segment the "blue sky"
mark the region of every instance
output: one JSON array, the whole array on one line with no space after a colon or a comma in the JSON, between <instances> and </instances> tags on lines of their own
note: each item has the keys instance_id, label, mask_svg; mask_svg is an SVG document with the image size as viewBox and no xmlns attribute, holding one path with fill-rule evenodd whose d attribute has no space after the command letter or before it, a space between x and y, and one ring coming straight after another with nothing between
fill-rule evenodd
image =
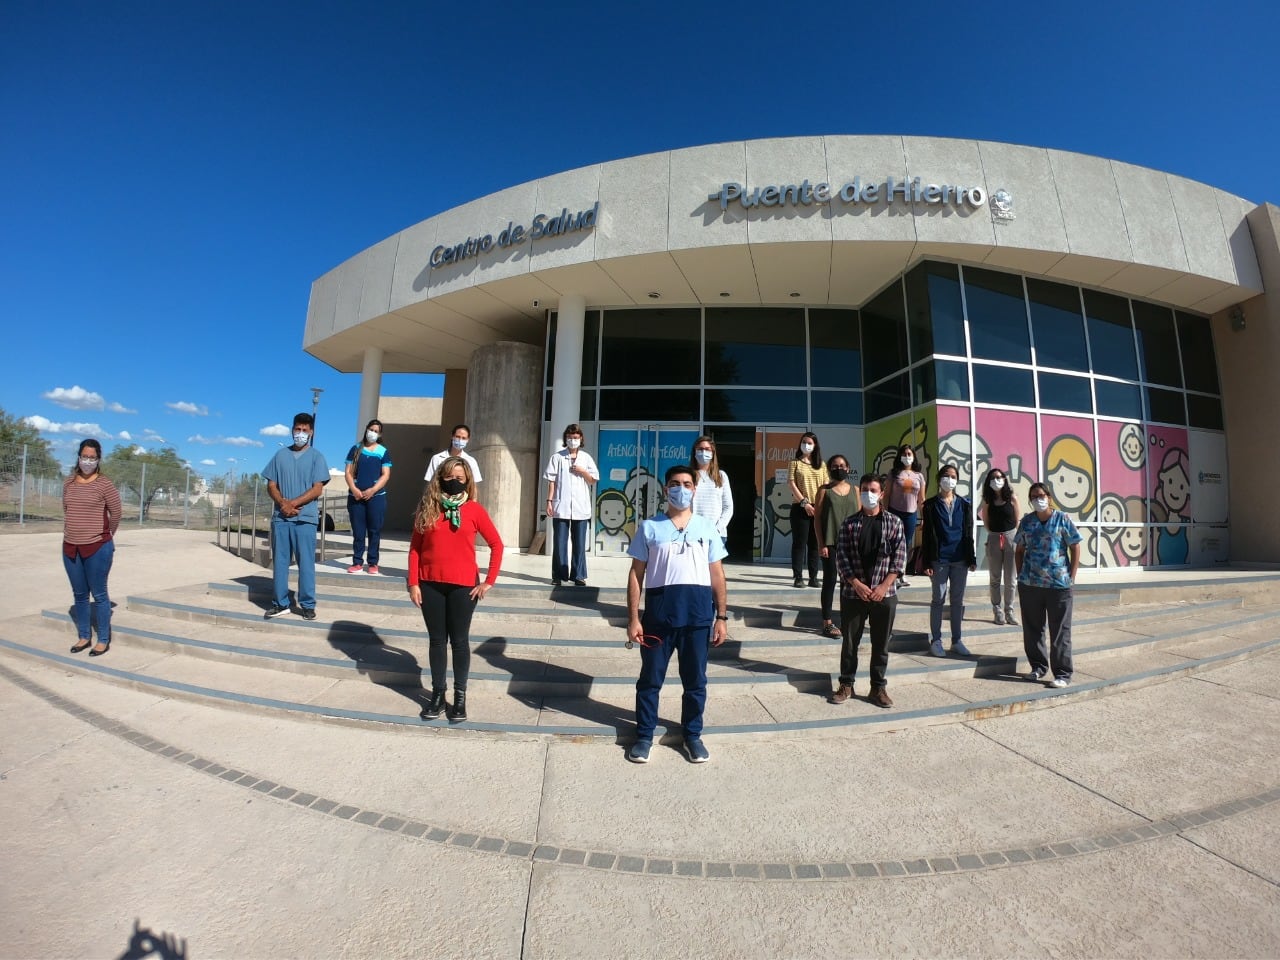
<instances>
[{"instance_id":1,"label":"blue sky","mask_svg":"<svg viewBox=\"0 0 1280 960\"><path fill-rule=\"evenodd\" d=\"M1008 141L1102 155L1198 179L1259 202L1280 202L1280 132L1273 42L1280 20L1275 3L1072 3L1040 11L1032 4L783 7L772 3L637 5L589 3L338 3L40 2L9 0L0 8L0 170L0 288L8 362L0 384L0 407L39 426L63 459L83 435L152 448L169 444L204 475L258 470L272 454L294 412L311 409L311 387L322 387L318 444L333 465L353 440L360 376L339 373L302 352L301 342L311 281L344 260L412 223L489 192L562 170L637 154L727 140L836 133L898 133ZM384 395L439 395L439 376L385 376Z\"/></svg>"}]
</instances>

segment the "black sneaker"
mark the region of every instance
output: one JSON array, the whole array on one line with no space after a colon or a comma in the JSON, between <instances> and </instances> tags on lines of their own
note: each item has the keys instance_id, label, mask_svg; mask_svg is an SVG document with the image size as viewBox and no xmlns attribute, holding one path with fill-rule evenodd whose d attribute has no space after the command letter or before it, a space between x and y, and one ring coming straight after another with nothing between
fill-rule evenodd
<instances>
[{"instance_id":1,"label":"black sneaker","mask_svg":"<svg viewBox=\"0 0 1280 960\"><path fill-rule=\"evenodd\" d=\"M287 606L283 606L273 603L271 607L264 615L264 619L269 620L291 613L291 609Z\"/></svg>"},{"instance_id":2,"label":"black sneaker","mask_svg":"<svg viewBox=\"0 0 1280 960\"><path fill-rule=\"evenodd\" d=\"M313 608L301 608L300 613L303 619L309 621L314 621L317 616L316 610Z\"/></svg>"}]
</instances>

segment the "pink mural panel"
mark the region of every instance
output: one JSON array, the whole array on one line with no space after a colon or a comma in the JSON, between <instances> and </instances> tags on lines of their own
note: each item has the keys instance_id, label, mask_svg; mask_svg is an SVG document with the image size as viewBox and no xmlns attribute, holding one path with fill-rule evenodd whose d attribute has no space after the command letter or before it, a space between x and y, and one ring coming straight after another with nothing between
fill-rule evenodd
<instances>
[{"instance_id":1,"label":"pink mural panel","mask_svg":"<svg viewBox=\"0 0 1280 960\"><path fill-rule=\"evenodd\" d=\"M936 490L935 478L938 470L945 463L955 464L959 474L957 492L962 496L969 496L973 485L971 460L972 438L969 407L953 407L939 404L936 409L937 418L938 454L934 461L933 474L927 478L930 490Z\"/></svg>"},{"instance_id":2,"label":"pink mural panel","mask_svg":"<svg viewBox=\"0 0 1280 960\"><path fill-rule=\"evenodd\" d=\"M1146 429L1147 484L1149 517L1153 524L1150 562L1156 565L1175 565L1187 563L1189 558L1188 527L1192 514L1191 496L1192 470L1188 453L1188 436L1186 428L1148 425Z\"/></svg>"},{"instance_id":3,"label":"pink mural panel","mask_svg":"<svg viewBox=\"0 0 1280 960\"><path fill-rule=\"evenodd\" d=\"M1098 448L1099 488L1098 519L1102 525L1098 550L1100 566L1107 567L1145 564L1149 536L1146 527L1130 525L1146 523L1147 505L1145 490L1146 438L1141 424L1098 420Z\"/></svg>"},{"instance_id":4,"label":"pink mural panel","mask_svg":"<svg viewBox=\"0 0 1280 960\"><path fill-rule=\"evenodd\" d=\"M1057 508L1066 513L1078 524L1095 520L1097 504L1097 467L1093 436L1093 421L1088 419L1046 415L1041 417L1041 440L1044 450L1044 481L1050 489Z\"/></svg>"},{"instance_id":5,"label":"pink mural panel","mask_svg":"<svg viewBox=\"0 0 1280 960\"><path fill-rule=\"evenodd\" d=\"M987 472L993 465L1003 469L1008 477L1021 509L1027 510L1027 488L1038 478L1039 470L1035 417L1034 413L977 408L975 412L975 424L977 459L977 481L979 485Z\"/></svg>"}]
</instances>

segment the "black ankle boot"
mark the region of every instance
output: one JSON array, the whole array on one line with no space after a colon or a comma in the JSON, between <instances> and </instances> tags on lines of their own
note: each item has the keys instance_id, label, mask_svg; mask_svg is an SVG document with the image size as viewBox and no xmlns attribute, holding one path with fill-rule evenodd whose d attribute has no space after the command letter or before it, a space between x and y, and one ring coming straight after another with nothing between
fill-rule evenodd
<instances>
[{"instance_id":1,"label":"black ankle boot","mask_svg":"<svg viewBox=\"0 0 1280 960\"><path fill-rule=\"evenodd\" d=\"M454 700L453 704L449 713L449 718L451 722L459 722L467 720L466 703L466 691L455 689Z\"/></svg>"},{"instance_id":2,"label":"black ankle boot","mask_svg":"<svg viewBox=\"0 0 1280 960\"><path fill-rule=\"evenodd\" d=\"M442 689L432 691L428 698L427 704L420 713L420 719L427 720L431 720L438 719L444 709L445 703L445 691Z\"/></svg>"}]
</instances>

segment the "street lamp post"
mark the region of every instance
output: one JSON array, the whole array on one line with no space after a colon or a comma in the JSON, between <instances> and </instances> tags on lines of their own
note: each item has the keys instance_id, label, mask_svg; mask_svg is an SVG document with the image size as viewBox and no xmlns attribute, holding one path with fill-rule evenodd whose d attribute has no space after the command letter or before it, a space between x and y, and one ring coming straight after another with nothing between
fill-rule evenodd
<instances>
[{"instance_id":1,"label":"street lamp post","mask_svg":"<svg viewBox=\"0 0 1280 960\"><path fill-rule=\"evenodd\" d=\"M320 394L324 392L323 388L316 387L312 387L311 390L313 394L312 403L313 401L313 421L316 419L318 411L318 407L320 400ZM313 435L315 429L313 424Z\"/></svg>"}]
</instances>

